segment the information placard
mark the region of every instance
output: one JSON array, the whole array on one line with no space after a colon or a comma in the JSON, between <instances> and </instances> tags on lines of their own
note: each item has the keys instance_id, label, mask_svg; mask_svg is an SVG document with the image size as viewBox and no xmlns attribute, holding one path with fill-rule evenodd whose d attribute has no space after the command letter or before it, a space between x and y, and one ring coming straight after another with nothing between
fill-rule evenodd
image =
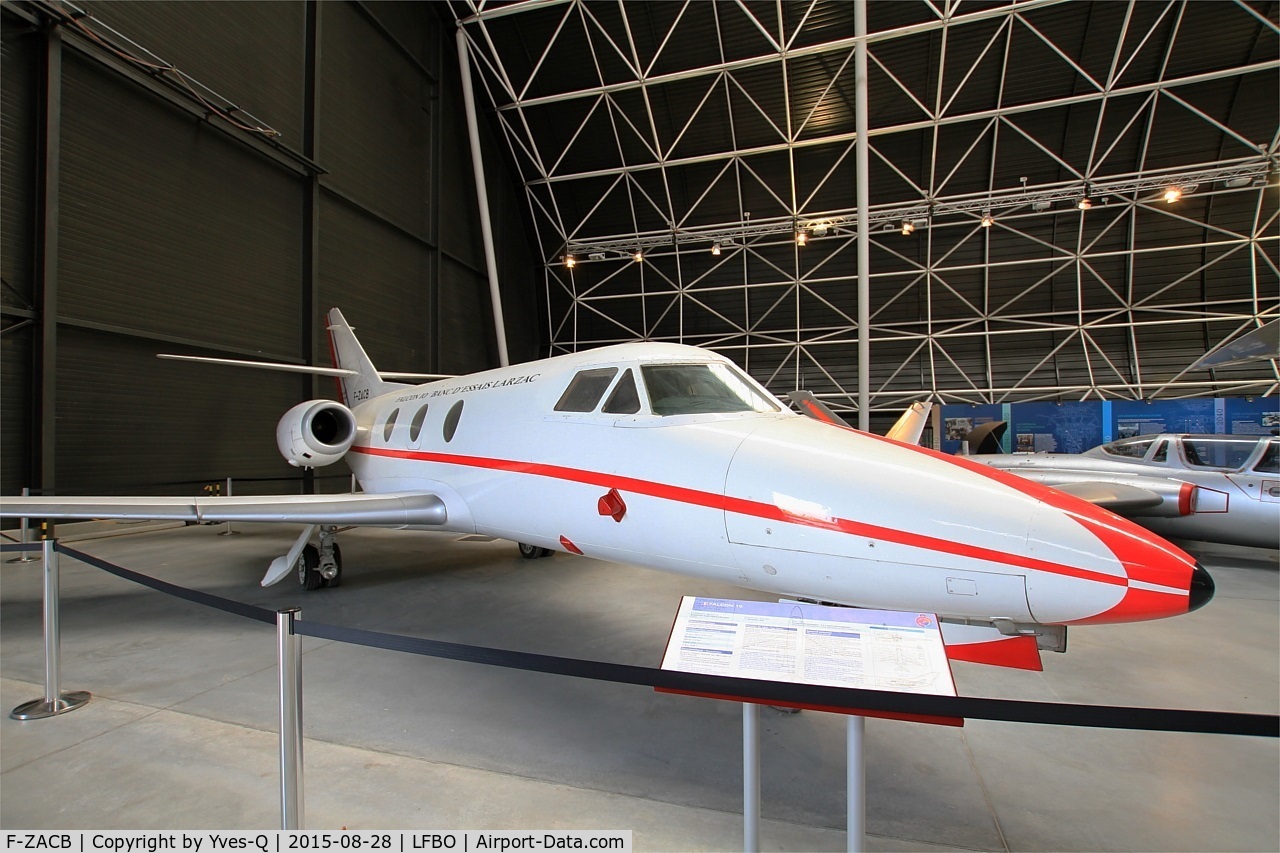
<instances>
[{"instance_id":1,"label":"information placard","mask_svg":"<svg viewBox=\"0 0 1280 853\"><path fill-rule=\"evenodd\" d=\"M776 603L684 596L664 656L661 668L677 671L816 685L956 696L955 687L935 614L833 607L794 602Z\"/></svg>"}]
</instances>

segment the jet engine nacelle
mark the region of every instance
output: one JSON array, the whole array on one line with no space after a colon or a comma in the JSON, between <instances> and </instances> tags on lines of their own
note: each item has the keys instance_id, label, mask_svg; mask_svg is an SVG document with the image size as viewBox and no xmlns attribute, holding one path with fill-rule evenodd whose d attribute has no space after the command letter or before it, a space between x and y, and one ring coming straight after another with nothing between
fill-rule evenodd
<instances>
[{"instance_id":1,"label":"jet engine nacelle","mask_svg":"<svg viewBox=\"0 0 1280 853\"><path fill-rule=\"evenodd\" d=\"M328 400L311 400L297 405L288 411L280 420L277 427L277 442L280 452L291 465L307 468L329 465L341 459L352 445L356 436L356 419L351 410L343 404Z\"/></svg>"}]
</instances>

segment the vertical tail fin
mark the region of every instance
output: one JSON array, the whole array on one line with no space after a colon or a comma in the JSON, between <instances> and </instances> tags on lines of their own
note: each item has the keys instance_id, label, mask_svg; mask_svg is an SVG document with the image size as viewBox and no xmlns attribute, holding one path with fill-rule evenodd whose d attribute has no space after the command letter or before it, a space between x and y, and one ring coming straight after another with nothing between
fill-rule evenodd
<instances>
[{"instance_id":1,"label":"vertical tail fin","mask_svg":"<svg viewBox=\"0 0 1280 853\"><path fill-rule=\"evenodd\" d=\"M349 325L338 308L332 308L328 314L328 329L333 358L337 367L357 372L356 376L344 377L340 380L344 401L349 407L397 389L403 385L383 381Z\"/></svg>"},{"instance_id":2,"label":"vertical tail fin","mask_svg":"<svg viewBox=\"0 0 1280 853\"><path fill-rule=\"evenodd\" d=\"M918 401L909 406L886 434L886 437L910 444L919 444L923 430L928 421L928 417L933 403L925 401Z\"/></svg>"}]
</instances>

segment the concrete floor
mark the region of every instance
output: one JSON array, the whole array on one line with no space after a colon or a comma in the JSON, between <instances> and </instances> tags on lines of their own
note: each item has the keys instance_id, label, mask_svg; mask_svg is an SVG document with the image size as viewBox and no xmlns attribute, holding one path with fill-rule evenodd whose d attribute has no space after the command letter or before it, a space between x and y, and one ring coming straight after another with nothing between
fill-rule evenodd
<instances>
[{"instance_id":1,"label":"concrete floor","mask_svg":"<svg viewBox=\"0 0 1280 853\"><path fill-rule=\"evenodd\" d=\"M631 828L636 850L732 850L741 848L741 710L734 704L306 639L304 649L307 828L464 829ZM95 694L87 708L43 722L0 721L0 823L5 828L272 828L278 825L275 636L270 626L175 600L66 558L62 560L63 687ZM1280 850L1280 749L1272 739L1067 728L971 721L959 729L873 719L867 722L868 847L874 850ZM563 555L535 562L520 561L512 544L425 533L357 529L342 535L347 573L342 588L305 594L292 585L256 586L268 562L291 544L293 527L242 525L240 536L218 536L216 527L171 528L81 541L74 547L165 580L273 609L300 604L303 619L473 644L644 665L657 665L681 594L764 598L747 590ZM1280 575L1275 554L1218 547L1200 554L1218 584L1214 602L1194 614L1161 622L1072 629L1067 655L1047 655L1043 674L956 663L953 667L960 694L1068 702L1276 713L1280 700ZM812 712L791 715L762 710L764 849L844 850L844 718ZM0 700L4 712L43 693L39 564L3 563L0 579Z\"/></svg>"}]
</instances>

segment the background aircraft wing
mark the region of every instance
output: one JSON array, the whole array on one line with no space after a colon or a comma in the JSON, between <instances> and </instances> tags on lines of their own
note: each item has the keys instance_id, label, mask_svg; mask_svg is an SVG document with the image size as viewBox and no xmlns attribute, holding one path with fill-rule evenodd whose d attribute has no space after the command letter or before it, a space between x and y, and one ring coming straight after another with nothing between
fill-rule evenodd
<instances>
[{"instance_id":1,"label":"background aircraft wing","mask_svg":"<svg viewBox=\"0 0 1280 853\"><path fill-rule=\"evenodd\" d=\"M798 408L801 414L824 422L843 427L848 428L848 424L832 410L808 391L797 390L790 392L787 396Z\"/></svg>"},{"instance_id":2,"label":"background aircraft wing","mask_svg":"<svg viewBox=\"0 0 1280 853\"><path fill-rule=\"evenodd\" d=\"M1136 511L1158 506L1164 502L1164 497L1150 490L1120 483L1095 481L1087 481L1057 484L1052 487L1121 515L1125 515Z\"/></svg>"},{"instance_id":3,"label":"background aircraft wing","mask_svg":"<svg viewBox=\"0 0 1280 853\"><path fill-rule=\"evenodd\" d=\"M296 495L204 497L0 497L0 517L17 518L169 520L195 522L291 522L295 523L394 526L443 524L447 518L445 504L439 496L425 492L400 492L381 494Z\"/></svg>"},{"instance_id":4,"label":"background aircraft wing","mask_svg":"<svg viewBox=\"0 0 1280 853\"><path fill-rule=\"evenodd\" d=\"M1280 358L1280 320L1274 320L1260 327L1220 345L1207 353L1191 366L1190 370L1231 366L1250 363L1261 360Z\"/></svg>"}]
</instances>

